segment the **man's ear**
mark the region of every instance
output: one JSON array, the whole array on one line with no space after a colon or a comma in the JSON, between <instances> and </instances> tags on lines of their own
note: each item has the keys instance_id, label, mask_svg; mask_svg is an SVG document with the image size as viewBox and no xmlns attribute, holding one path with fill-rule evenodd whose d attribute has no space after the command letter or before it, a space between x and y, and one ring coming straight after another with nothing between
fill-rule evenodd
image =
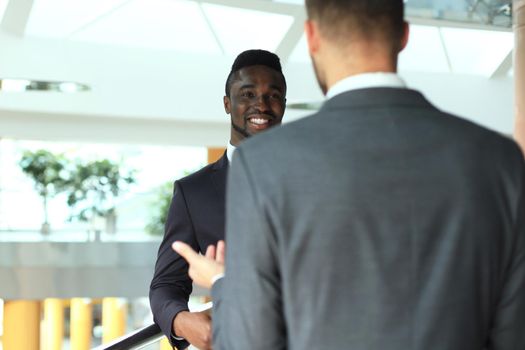
<instances>
[{"instance_id":1,"label":"man's ear","mask_svg":"<svg viewBox=\"0 0 525 350\"><path fill-rule=\"evenodd\" d=\"M315 54L319 49L319 29L318 24L314 21L309 19L305 21L304 30L305 28L305 33L307 41L309 53L311 55Z\"/></svg>"},{"instance_id":2,"label":"man's ear","mask_svg":"<svg viewBox=\"0 0 525 350\"><path fill-rule=\"evenodd\" d=\"M400 52L404 49L405 49L408 43L409 39L409 34L410 30L409 23L405 21L404 23L403 30L403 34L400 48Z\"/></svg>"},{"instance_id":3,"label":"man's ear","mask_svg":"<svg viewBox=\"0 0 525 350\"><path fill-rule=\"evenodd\" d=\"M231 113L231 101L229 97L228 96L224 96L223 98L224 108L226 113L229 114Z\"/></svg>"}]
</instances>

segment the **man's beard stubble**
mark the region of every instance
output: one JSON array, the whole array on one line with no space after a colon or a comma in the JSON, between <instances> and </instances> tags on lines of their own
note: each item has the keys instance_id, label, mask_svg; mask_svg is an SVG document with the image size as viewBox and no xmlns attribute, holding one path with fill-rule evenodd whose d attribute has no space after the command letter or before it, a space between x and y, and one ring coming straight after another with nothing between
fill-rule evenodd
<instances>
[{"instance_id":1,"label":"man's beard stubble","mask_svg":"<svg viewBox=\"0 0 525 350\"><path fill-rule=\"evenodd\" d=\"M233 122L233 120L232 119L231 124L233 129L242 135L246 138L251 137L249 136L253 136L247 132L246 121L245 123L245 127L243 128L240 127Z\"/></svg>"}]
</instances>

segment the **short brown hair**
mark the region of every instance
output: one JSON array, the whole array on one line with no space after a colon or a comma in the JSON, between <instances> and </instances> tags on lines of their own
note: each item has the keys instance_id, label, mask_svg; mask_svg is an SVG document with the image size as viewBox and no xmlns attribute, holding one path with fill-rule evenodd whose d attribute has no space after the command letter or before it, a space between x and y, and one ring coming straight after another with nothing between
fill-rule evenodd
<instances>
[{"instance_id":1,"label":"short brown hair","mask_svg":"<svg viewBox=\"0 0 525 350\"><path fill-rule=\"evenodd\" d=\"M355 35L365 39L374 38L380 38L396 46L401 41L404 31L404 7L403 0L305 0L307 10L309 18L318 22L323 33L334 40L347 40Z\"/></svg>"}]
</instances>

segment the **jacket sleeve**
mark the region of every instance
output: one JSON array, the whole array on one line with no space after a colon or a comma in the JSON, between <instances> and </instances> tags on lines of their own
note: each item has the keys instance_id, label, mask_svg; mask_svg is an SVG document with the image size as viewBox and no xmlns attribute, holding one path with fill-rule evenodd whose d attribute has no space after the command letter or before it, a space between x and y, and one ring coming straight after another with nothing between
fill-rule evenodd
<instances>
[{"instance_id":1,"label":"jacket sleeve","mask_svg":"<svg viewBox=\"0 0 525 350\"><path fill-rule=\"evenodd\" d=\"M253 179L243 157L243 148L236 150L229 176L229 183L236 186L227 186L226 251L226 270L225 277L216 282L211 290L214 304L213 331L214 350L264 350L268 349L283 350L287 347L286 331L282 305L281 282L276 235L267 217L267 211L261 197L262 189L257 187L257 181Z\"/></svg>"},{"instance_id":2,"label":"jacket sleeve","mask_svg":"<svg viewBox=\"0 0 525 350\"><path fill-rule=\"evenodd\" d=\"M188 310L188 302L192 289L192 281L188 275L188 265L171 247L172 243L177 240L183 241L192 246L195 251L199 249L195 236L190 214L187 207L183 189L179 182L175 182L174 192L166 222L164 238L159 248L154 275L150 285L149 299L155 321L173 345L179 349L184 349L190 344L184 340L173 339L172 326L173 319L179 312Z\"/></svg>"},{"instance_id":3,"label":"jacket sleeve","mask_svg":"<svg viewBox=\"0 0 525 350\"><path fill-rule=\"evenodd\" d=\"M488 350L504 350L525 349L525 235L525 167L523 162L523 158L520 151L520 162L522 163L521 180L521 191L519 191L519 198L513 228L514 230L512 240L509 245L512 252L505 267L500 295L495 311L495 315L490 334Z\"/></svg>"}]
</instances>

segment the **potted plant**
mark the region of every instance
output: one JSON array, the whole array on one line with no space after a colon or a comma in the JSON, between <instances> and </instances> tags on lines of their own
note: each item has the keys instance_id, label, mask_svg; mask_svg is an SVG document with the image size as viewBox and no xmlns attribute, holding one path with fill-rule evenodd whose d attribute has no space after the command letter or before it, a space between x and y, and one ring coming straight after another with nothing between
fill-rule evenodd
<instances>
[{"instance_id":1,"label":"potted plant","mask_svg":"<svg viewBox=\"0 0 525 350\"><path fill-rule=\"evenodd\" d=\"M149 223L145 227L146 232L151 235L160 236L164 235L165 225L173 193L173 182L168 182L158 188L157 193L157 197L155 201L151 206L155 208L155 212L152 216Z\"/></svg>"},{"instance_id":2,"label":"potted plant","mask_svg":"<svg viewBox=\"0 0 525 350\"><path fill-rule=\"evenodd\" d=\"M116 213L115 211L116 199L127 186L135 182L133 171L129 171L125 173L121 170L119 164L106 159L83 163L77 163L70 180L67 185L69 189L67 202L73 212L71 219L75 218L81 221L90 222L92 231L96 233L101 231L100 222L105 220L106 226L107 233L116 233Z\"/></svg>"},{"instance_id":3,"label":"potted plant","mask_svg":"<svg viewBox=\"0 0 525 350\"><path fill-rule=\"evenodd\" d=\"M24 151L19 164L23 172L34 180L35 189L42 198L43 202L44 220L41 227L41 234L50 234L50 227L48 215L48 202L50 198L65 189L65 185L68 180L66 171L67 163L65 159L62 155L56 155L46 150L39 150L35 151Z\"/></svg>"}]
</instances>

